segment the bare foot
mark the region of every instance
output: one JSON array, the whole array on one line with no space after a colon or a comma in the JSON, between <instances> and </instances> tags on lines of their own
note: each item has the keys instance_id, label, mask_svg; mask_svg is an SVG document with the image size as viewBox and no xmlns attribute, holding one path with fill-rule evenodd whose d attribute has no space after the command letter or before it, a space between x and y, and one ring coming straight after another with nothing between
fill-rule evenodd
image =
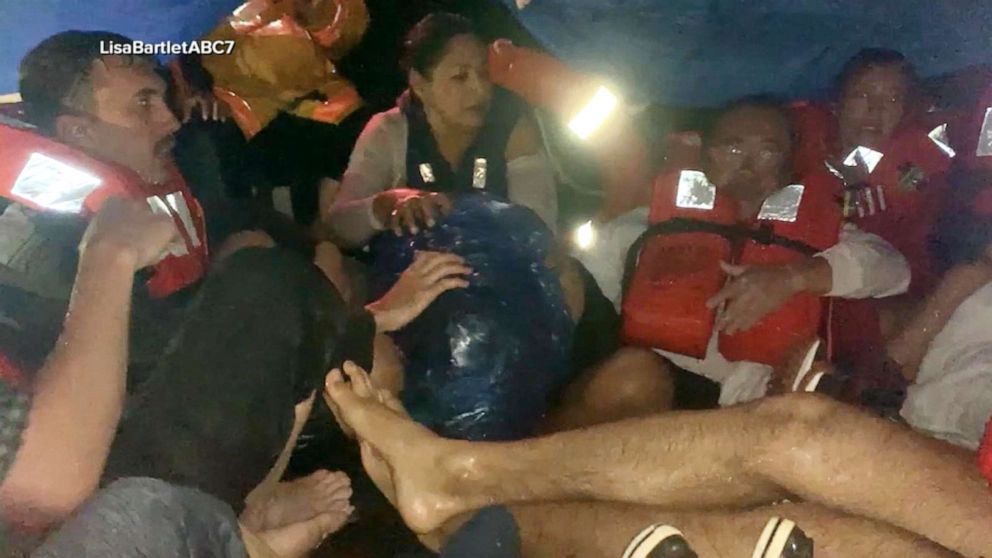
<instances>
[{"instance_id":1,"label":"bare foot","mask_svg":"<svg viewBox=\"0 0 992 558\"><path fill-rule=\"evenodd\" d=\"M241 519L242 523L251 530L259 532L286 526L309 520L319 515L326 514L339 518L342 524L351 514L353 510L349 502L352 492L350 480L345 474L321 470L308 476L289 482L280 482L272 490L257 501L250 502L243 513Z\"/></svg>"},{"instance_id":2,"label":"bare foot","mask_svg":"<svg viewBox=\"0 0 992 558\"><path fill-rule=\"evenodd\" d=\"M282 558L303 558L320 545L328 536L341 528L347 518L339 515L329 514L321 514L310 519L276 528L254 532L272 551Z\"/></svg>"},{"instance_id":3,"label":"bare foot","mask_svg":"<svg viewBox=\"0 0 992 558\"><path fill-rule=\"evenodd\" d=\"M373 447L367 441L361 441L360 446L362 463L365 470L375 485L393 506L397 508L396 499L396 492L391 470L385 458ZM391 392L385 389L377 389L376 395L377 400L398 415L409 420L409 416L402 404Z\"/></svg>"},{"instance_id":4,"label":"bare foot","mask_svg":"<svg viewBox=\"0 0 992 558\"><path fill-rule=\"evenodd\" d=\"M458 466L457 450L463 442L442 439L424 427L412 421L388 395L375 389L366 372L349 361L344 367L344 374L339 370L333 370L328 376L326 386L328 396L335 409L336 416L354 430L360 441L366 446L363 455L369 474L388 498L389 486L394 488L393 502L406 523L417 534L431 533L454 515L484 506L485 502L474 503L452 493L449 482ZM345 374L351 383L344 381Z\"/></svg>"}]
</instances>

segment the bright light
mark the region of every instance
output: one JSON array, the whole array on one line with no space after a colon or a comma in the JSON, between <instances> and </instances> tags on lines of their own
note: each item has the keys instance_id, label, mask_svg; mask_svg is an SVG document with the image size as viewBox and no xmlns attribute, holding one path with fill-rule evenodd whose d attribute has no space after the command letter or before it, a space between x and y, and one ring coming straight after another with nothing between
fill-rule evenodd
<instances>
[{"instance_id":1,"label":"bright light","mask_svg":"<svg viewBox=\"0 0 992 558\"><path fill-rule=\"evenodd\" d=\"M619 101L617 97L605 87L601 86L591 99L569 123L569 127L580 139L587 139L601 126L617 107Z\"/></svg>"},{"instance_id":2,"label":"bright light","mask_svg":"<svg viewBox=\"0 0 992 558\"><path fill-rule=\"evenodd\" d=\"M576 229L574 236L574 242L579 249L586 250L593 246L595 242L595 230L591 221L587 221Z\"/></svg>"}]
</instances>

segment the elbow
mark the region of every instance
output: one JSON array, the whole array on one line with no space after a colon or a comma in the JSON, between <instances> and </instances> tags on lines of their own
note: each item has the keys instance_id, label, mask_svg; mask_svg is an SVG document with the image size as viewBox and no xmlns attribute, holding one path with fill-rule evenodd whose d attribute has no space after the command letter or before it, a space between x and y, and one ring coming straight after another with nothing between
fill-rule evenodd
<instances>
[{"instance_id":1,"label":"elbow","mask_svg":"<svg viewBox=\"0 0 992 558\"><path fill-rule=\"evenodd\" d=\"M4 482L0 490L0 505L3 521L21 530L28 532L42 531L65 520L81 506L98 488L100 480L96 477L86 480L70 476L61 479L55 478L44 479L18 477L11 474Z\"/></svg>"}]
</instances>

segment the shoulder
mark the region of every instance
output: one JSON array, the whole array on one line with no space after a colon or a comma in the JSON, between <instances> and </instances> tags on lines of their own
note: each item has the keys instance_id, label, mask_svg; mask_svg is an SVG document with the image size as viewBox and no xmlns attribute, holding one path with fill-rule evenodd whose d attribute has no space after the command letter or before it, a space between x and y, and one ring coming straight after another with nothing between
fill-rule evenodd
<instances>
[{"instance_id":1,"label":"shoulder","mask_svg":"<svg viewBox=\"0 0 992 558\"><path fill-rule=\"evenodd\" d=\"M406 117L397 106L389 110L375 114L369 121L365 127L365 131L381 135L394 135L405 132L408 126Z\"/></svg>"}]
</instances>

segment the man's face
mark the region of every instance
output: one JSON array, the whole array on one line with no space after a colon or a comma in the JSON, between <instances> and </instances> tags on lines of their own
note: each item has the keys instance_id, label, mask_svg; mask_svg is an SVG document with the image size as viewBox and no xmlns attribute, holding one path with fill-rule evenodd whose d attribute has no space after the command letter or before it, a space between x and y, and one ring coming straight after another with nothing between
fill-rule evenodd
<instances>
[{"instance_id":1,"label":"man's face","mask_svg":"<svg viewBox=\"0 0 992 558\"><path fill-rule=\"evenodd\" d=\"M854 75L845 86L839 101L838 116L841 143L846 153L860 145L878 150L884 148L884 144L892 135L906 113L910 91L910 85L904 72L896 65L868 66Z\"/></svg>"},{"instance_id":2,"label":"man's face","mask_svg":"<svg viewBox=\"0 0 992 558\"><path fill-rule=\"evenodd\" d=\"M777 110L755 107L742 107L723 115L718 122L706 147L707 163L706 173L711 182L724 194L740 201L760 203L771 194L787 185L790 174L790 157L792 144L788 124Z\"/></svg>"},{"instance_id":3,"label":"man's face","mask_svg":"<svg viewBox=\"0 0 992 558\"><path fill-rule=\"evenodd\" d=\"M166 103L166 84L155 72L152 64L144 60L113 56L107 56L95 62L90 78L92 93L85 109L80 108L81 116L72 115L72 124L67 129L60 127L59 132L63 139L80 147L99 158L126 166L137 173L146 181L160 183L168 180L168 169L172 161L173 136L180 125Z\"/></svg>"}]
</instances>

